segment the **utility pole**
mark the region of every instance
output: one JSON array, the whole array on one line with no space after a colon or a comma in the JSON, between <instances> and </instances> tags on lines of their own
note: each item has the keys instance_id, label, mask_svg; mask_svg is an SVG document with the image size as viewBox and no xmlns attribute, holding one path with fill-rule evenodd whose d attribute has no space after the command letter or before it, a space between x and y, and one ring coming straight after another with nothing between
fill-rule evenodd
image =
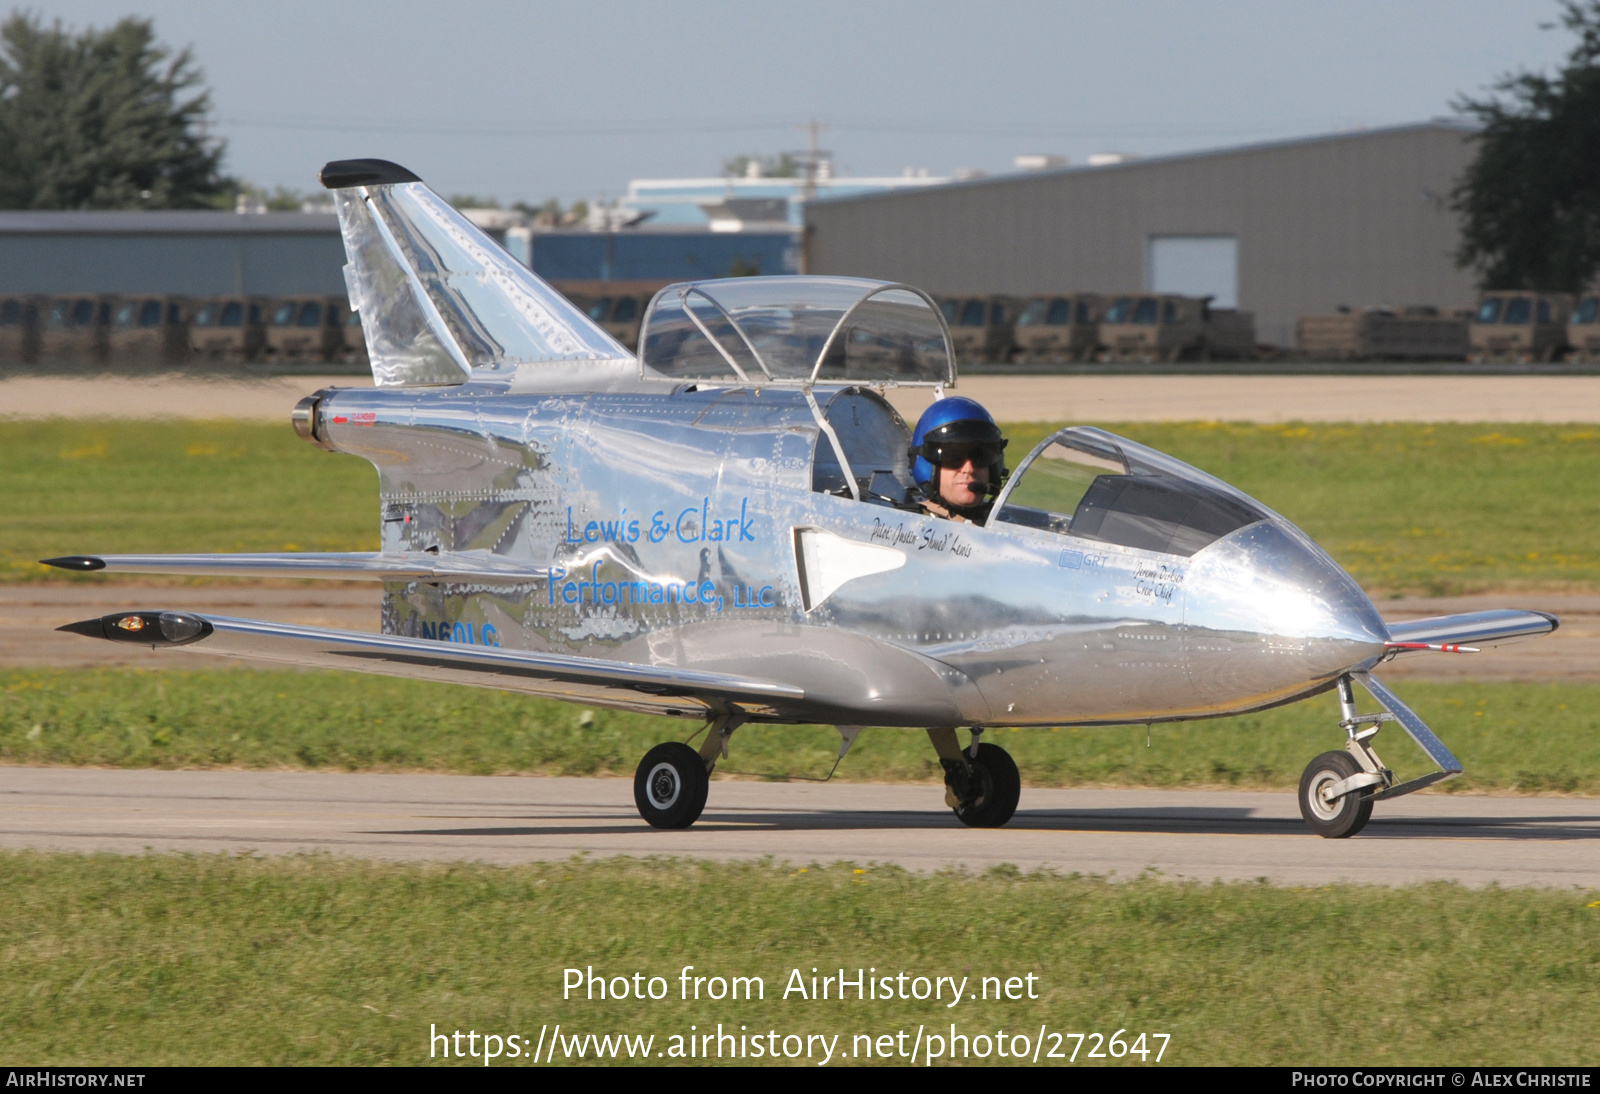
<instances>
[{"instance_id":1,"label":"utility pole","mask_svg":"<svg viewBox=\"0 0 1600 1094\"><path fill-rule=\"evenodd\" d=\"M816 182L820 160L819 137L821 126L813 119L804 128L808 137L807 149L803 159L803 172L802 201L809 201L816 196Z\"/></svg>"},{"instance_id":2,"label":"utility pole","mask_svg":"<svg viewBox=\"0 0 1600 1094\"><path fill-rule=\"evenodd\" d=\"M820 165L824 156L829 154L819 148L819 135L823 127L813 118L808 124L802 127L807 135L807 149L801 156L802 180L800 195L802 206L802 221L800 245L799 268L801 273L810 273L810 230L804 223L803 206L816 196Z\"/></svg>"}]
</instances>

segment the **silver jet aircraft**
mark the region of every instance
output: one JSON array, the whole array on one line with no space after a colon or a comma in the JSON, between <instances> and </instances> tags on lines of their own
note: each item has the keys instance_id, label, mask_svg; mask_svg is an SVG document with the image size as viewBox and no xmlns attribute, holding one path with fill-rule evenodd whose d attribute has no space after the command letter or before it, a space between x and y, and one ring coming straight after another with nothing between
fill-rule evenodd
<instances>
[{"instance_id":1,"label":"silver jet aircraft","mask_svg":"<svg viewBox=\"0 0 1600 1094\"><path fill-rule=\"evenodd\" d=\"M1552 632L1554 616L1501 610L1387 625L1359 586L1299 528L1228 484L1158 452L1093 427L1062 428L1019 461L981 525L940 519L917 505L907 457L912 433L882 395L888 385L954 385L950 334L928 294L904 285L836 277L756 277L671 285L650 304L636 358L406 171L383 160L353 160L326 166L346 246L349 301L362 317L376 388L323 390L294 408L294 428L312 444L369 459L380 475L381 549L377 553L61 557L47 561L66 570L375 580L384 583L381 635L167 611L123 611L64 628L94 637L238 657L477 685L703 722L703 743L665 742L646 753L634 779L637 808L651 826L688 827L703 811L711 771L744 722L838 725L843 758L862 726L925 728L947 773L945 803L969 826L1003 826L1016 810L1021 778L1009 754L980 738L987 728L1141 724L1238 715L1337 690L1346 745L1313 758L1300 784L1300 809L1313 831L1332 838L1359 832L1376 803L1459 774L1462 764L1373 673L1393 657L1466 651ZM1439 769L1401 783L1372 749L1375 734L1396 721ZM1352 685L1360 685L1382 710L1360 713Z\"/></svg>"}]
</instances>

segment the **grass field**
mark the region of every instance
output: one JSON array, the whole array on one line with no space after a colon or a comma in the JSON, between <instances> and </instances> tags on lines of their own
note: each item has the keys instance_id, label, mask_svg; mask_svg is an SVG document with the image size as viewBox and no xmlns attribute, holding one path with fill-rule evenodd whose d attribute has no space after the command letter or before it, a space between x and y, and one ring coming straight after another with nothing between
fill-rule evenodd
<instances>
[{"instance_id":1,"label":"grass field","mask_svg":"<svg viewBox=\"0 0 1600 1094\"><path fill-rule=\"evenodd\" d=\"M1163 1064L1594 1064L1600 1000L1600 893L1420 887L1397 890L1346 886L1293 890L1246 884L1203 886L1146 880L1120 884L1008 871L917 876L889 868L580 860L511 868L374 864L324 858L100 857L3 853L0 898L0 1058L33 1066L48 1064L428 1064L430 1028L535 1039L559 1022L565 1035L653 1036L650 1063L691 1030L836 1036L834 1064L851 1063L870 1037L906 1033L891 1049L908 1053L916 1031L1009 1037L1046 1033L1168 1034ZM977 995L984 976L999 977L988 1000L937 1001L782 998L796 968L806 982L842 968L878 976L955 976ZM661 976L668 986L662 1001L562 999L564 968L592 968L606 976ZM762 999L682 1001L679 974L685 964L703 977L761 976ZM1077 1062L1144 1066L1137 1056L1090 1062L1086 1044ZM1012 976L1023 999L993 998ZM1148 1063L1163 1042L1147 1035Z\"/></svg>"},{"instance_id":2,"label":"grass field","mask_svg":"<svg viewBox=\"0 0 1600 1094\"><path fill-rule=\"evenodd\" d=\"M472 774L631 775L641 755L656 742L685 736L699 724L592 709L486 690L345 674L223 669L205 672L110 670L13 671L0 674L0 762L145 767L329 768L356 771L434 771ZM1222 786L1283 789L1296 787L1307 760L1343 740L1332 698L1324 698L1237 719L1153 727L1147 746L1144 727L1005 731L989 735L1013 753L1028 785ZM1397 689L1465 762L1467 774L1442 785L1452 791L1600 793L1600 684L1406 684ZM828 728L748 726L738 731L726 770L819 776L827 773L840 741ZM836 777L872 781L940 781L932 750L920 731L876 730L863 734ZM1379 741L1381 755L1404 777L1431 770L1415 745L1391 726Z\"/></svg>"},{"instance_id":3,"label":"grass field","mask_svg":"<svg viewBox=\"0 0 1600 1094\"><path fill-rule=\"evenodd\" d=\"M1302 526L1371 591L1440 594L1515 587L1600 589L1600 430L1591 427L1436 425L1268 425L1177 423L1109 427L1222 476ZM376 548L376 476L369 464L353 457L332 455L299 441L287 427L234 422L131 423L46 421L0 423L0 474L6 484L7 537L0 551L0 580L83 580L36 564L37 559L65 553L275 550L370 550ZM1048 428L1038 423L1008 426L1013 465Z\"/></svg>"}]
</instances>

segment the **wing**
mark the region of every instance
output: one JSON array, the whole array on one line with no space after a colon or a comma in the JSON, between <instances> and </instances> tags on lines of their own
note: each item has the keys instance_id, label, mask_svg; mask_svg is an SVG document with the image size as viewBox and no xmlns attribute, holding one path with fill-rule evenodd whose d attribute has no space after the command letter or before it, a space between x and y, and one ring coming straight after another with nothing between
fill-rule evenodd
<instances>
[{"instance_id":1,"label":"wing","mask_svg":"<svg viewBox=\"0 0 1600 1094\"><path fill-rule=\"evenodd\" d=\"M460 384L471 378L522 380L536 387L557 377L568 390L585 389L573 381L589 380L593 390L639 374L633 355L403 167L381 160L350 160L327 163L320 176L325 187L332 189L348 259L345 272L351 307L360 313L375 382L380 387Z\"/></svg>"},{"instance_id":2,"label":"wing","mask_svg":"<svg viewBox=\"0 0 1600 1094\"><path fill-rule=\"evenodd\" d=\"M1479 649L1504 645L1552 633L1559 625L1558 617L1542 612L1514 610L1492 610L1479 612L1427 618L1387 624L1391 639L1387 644L1394 657L1426 652L1474 652Z\"/></svg>"},{"instance_id":3,"label":"wing","mask_svg":"<svg viewBox=\"0 0 1600 1094\"><path fill-rule=\"evenodd\" d=\"M548 570L480 550L458 552L231 554L67 556L42 560L42 564L77 572L107 572L214 576L396 581L442 581L493 584L525 584L546 581Z\"/></svg>"},{"instance_id":4,"label":"wing","mask_svg":"<svg viewBox=\"0 0 1600 1094\"><path fill-rule=\"evenodd\" d=\"M580 657L293 625L171 611L130 611L70 624L57 629L90 637L225 656L488 687L648 713L698 716L736 708L754 717L791 715L805 700L804 690L785 684L730 675Z\"/></svg>"}]
</instances>

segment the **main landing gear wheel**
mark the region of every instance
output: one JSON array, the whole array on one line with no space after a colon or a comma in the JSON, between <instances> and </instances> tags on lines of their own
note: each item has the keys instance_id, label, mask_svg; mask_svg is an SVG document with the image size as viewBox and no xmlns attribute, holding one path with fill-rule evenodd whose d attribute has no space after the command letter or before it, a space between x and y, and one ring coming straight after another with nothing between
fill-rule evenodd
<instances>
[{"instance_id":1,"label":"main landing gear wheel","mask_svg":"<svg viewBox=\"0 0 1600 1094\"><path fill-rule=\"evenodd\" d=\"M1362 768L1355 758L1345 751L1328 751L1314 758L1304 772L1299 789L1299 802L1302 816L1314 832L1325 838L1345 838L1359 833L1370 819L1373 807L1372 797L1363 797L1363 790L1350 792L1335 800L1330 800L1327 792L1335 783L1361 772Z\"/></svg>"},{"instance_id":2,"label":"main landing gear wheel","mask_svg":"<svg viewBox=\"0 0 1600 1094\"><path fill-rule=\"evenodd\" d=\"M1004 749L994 744L981 743L975 758L968 757L971 782L971 797L954 808L955 816L968 826L989 828L1005 826L1013 816L1020 798L1020 776L1014 761Z\"/></svg>"},{"instance_id":3,"label":"main landing gear wheel","mask_svg":"<svg viewBox=\"0 0 1600 1094\"><path fill-rule=\"evenodd\" d=\"M652 748L638 765L634 782L634 797L640 816L654 828L681 829L691 826L701 815L708 797L709 777L704 760L689 745L679 742L667 742Z\"/></svg>"}]
</instances>

